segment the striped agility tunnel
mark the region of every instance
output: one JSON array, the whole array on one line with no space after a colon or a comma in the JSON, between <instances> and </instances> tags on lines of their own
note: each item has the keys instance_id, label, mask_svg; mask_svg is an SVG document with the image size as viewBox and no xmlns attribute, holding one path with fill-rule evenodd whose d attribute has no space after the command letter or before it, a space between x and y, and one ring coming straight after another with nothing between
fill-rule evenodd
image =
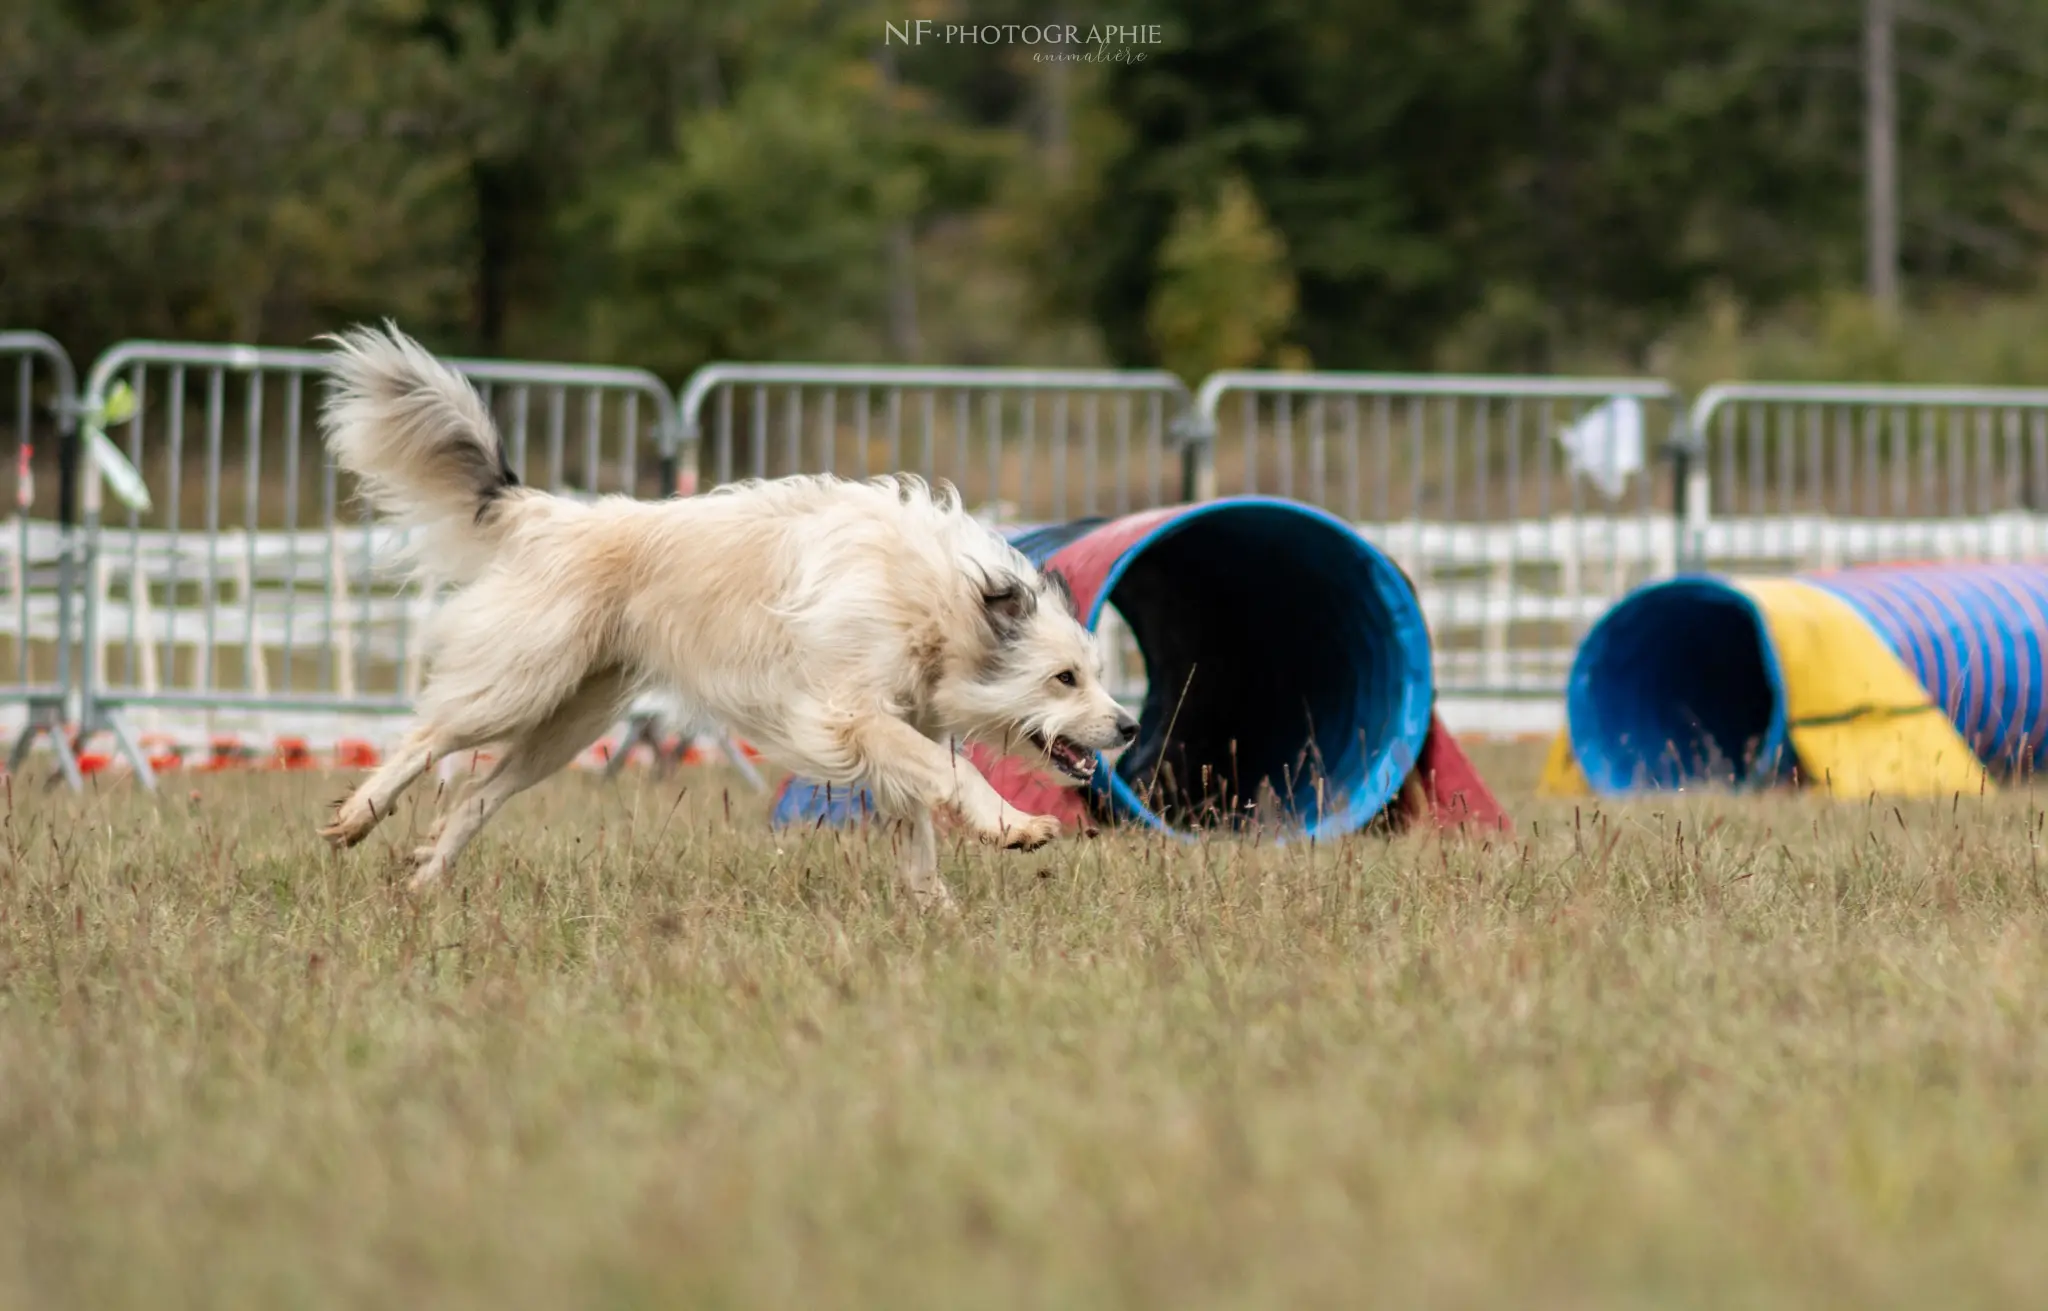
<instances>
[{"instance_id":1,"label":"striped agility tunnel","mask_svg":"<svg viewBox=\"0 0 2048 1311\"><path fill-rule=\"evenodd\" d=\"M1575 659L1566 696L1567 728L1552 750L1544 790L1556 794L1618 795L1707 784L1751 787L1804 780L1839 796L1935 796L1989 789L1993 778L2038 767L2048 739L2048 564L1955 564L1871 566L1777 580L1686 576L1640 588L1619 602L1589 631Z\"/></svg>"},{"instance_id":2,"label":"striped agility tunnel","mask_svg":"<svg viewBox=\"0 0 2048 1311\"><path fill-rule=\"evenodd\" d=\"M1384 817L1400 825L1429 815L1442 825L1507 823L1496 802L1434 712L1430 643L1422 612L1405 575L1348 524L1315 508L1276 498L1240 497L1131 515L1018 530L1009 540L1034 563L1065 575L1089 629L1114 605L1144 658L1147 686L1137 739L1079 790L1060 787L1023 762L974 748L968 754L1001 794L1026 812L1056 815L1076 830L1110 819L1177 834L1258 825L1267 832L1336 837ZM776 824L840 823L865 815L869 799L793 778L776 794Z\"/></svg>"}]
</instances>

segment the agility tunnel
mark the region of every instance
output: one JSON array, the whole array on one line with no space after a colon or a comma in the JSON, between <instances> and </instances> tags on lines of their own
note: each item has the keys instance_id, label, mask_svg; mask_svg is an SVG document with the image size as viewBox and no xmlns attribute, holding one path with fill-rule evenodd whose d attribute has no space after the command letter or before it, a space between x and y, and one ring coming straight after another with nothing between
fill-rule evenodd
<instances>
[{"instance_id":1,"label":"agility tunnel","mask_svg":"<svg viewBox=\"0 0 2048 1311\"><path fill-rule=\"evenodd\" d=\"M1011 804L1083 829L1100 820L1133 822L1176 835L1248 825L1324 838L1355 831L1383 816L1400 825L1428 815L1440 824L1506 824L1498 805L1434 714L1430 642L1420 606L1405 575L1349 525L1313 507L1275 498L1241 497L1138 514L1022 529L1009 538L1028 559L1065 577L1091 631L1113 605L1132 634L1147 671L1138 738L1082 789L1059 788L1026 763L974 749L969 756ZM869 798L791 778L776 795L773 817L777 824L844 823L869 813Z\"/></svg>"},{"instance_id":2,"label":"agility tunnel","mask_svg":"<svg viewBox=\"0 0 2048 1311\"><path fill-rule=\"evenodd\" d=\"M1992 777L2038 768L2048 739L2048 682L2042 656L2048 641L2048 564L1914 564L1865 567L1779 579L1684 577L1642 587L1620 601L1591 628L1575 658L1566 696L1567 728L1554 746L1543 786L1551 793L1617 795L1713 783L1746 789L1802 780L1841 796L1934 796L1989 789Z\"/></svg>"}]
</instances>

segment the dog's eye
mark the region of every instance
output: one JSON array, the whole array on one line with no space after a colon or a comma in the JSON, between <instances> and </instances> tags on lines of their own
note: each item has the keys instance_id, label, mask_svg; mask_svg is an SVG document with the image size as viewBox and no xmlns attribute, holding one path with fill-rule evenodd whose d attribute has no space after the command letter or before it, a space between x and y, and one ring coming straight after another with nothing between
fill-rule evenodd
<instances>
[{"instance_id":1,"label":"dog's eye","mask_svg":"<svg viewBox=\"0 0 2048 1311\"><path fill-rule=\"evenodd\" d=\"M1055 676L1055 681L1066 687L1073 687L1077 685L1076 675L1070 670L1063 670Z\"/></svg>"}]
</instances>

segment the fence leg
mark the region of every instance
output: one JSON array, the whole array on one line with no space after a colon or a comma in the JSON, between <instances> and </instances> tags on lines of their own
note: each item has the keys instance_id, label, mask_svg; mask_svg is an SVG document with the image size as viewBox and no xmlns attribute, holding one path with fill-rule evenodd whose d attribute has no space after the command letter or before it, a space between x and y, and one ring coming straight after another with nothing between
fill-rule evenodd
<instances>
[{"instance_id":1,"label":"fence leg","mask_svg":"<svg viewBox=\"0 0 2048 1311\"><path fill-rule=\"evenodd\" d=\"M629 715L619 736L619 745L609 756L604 767L604 776L610 778L618 776L633 748L643 743L649 746L655 755L658 766L673 764L663 754L661 741L656 729L660 716L645 712L637 712ZM721 730L716 739L720 751L754 791L765 791L765 783L760 773L729 731Z\"/></svg>"},{"instance_id":2,"label":"fence leg","mask_svg":"<svg viewBox=\"0 0 2048 1311\"><path fill-rule=\"evenodd\" d=\"M32 704L29 708L29 716L13 744L7 765L9 774L18 774L25 763L38 735L47 734L62 777L73 791L82 791L84 786L82 770L64 732L62 704Z\"/></svg>"},{"instance_id":3,"label":"fence leg","mask_svg":"<svg viewBox=\"0 0 2048 1311\"><path fill-rule=\"evenodd\" d=\"M73 791L84 791L83 772L76 755L64 732L60 712L55 721L43 726L49 737L53 753L57 757L60 773Z\"/></svg>"},{"instance_id":4,"label":"fence leg","mask_svg":"<svg viewBox=\"0 0 2048 1311\"><path fill-rule=\"evenodd\" d=\"M632 750L643 741L649 744L659 758L660 748L659 743L653 732L654 716L644 713L632 713L625 720L623 731L619 735L617 746L608 757L604 769L604 777L615 778L623 769L626 761Z\"/></svg>"},{"instance_id":5,"label":"fence leg","mask_svg":"<svg viewBox=\"0 0 2048 1311\"><path fill-rule=\"evenodd\" d=\"M1181 499L1188 504L1216 499L1216 473L1214 463L1215 429L1213 424L1198 411L1190 411L1173 422L1170 431L1179 442Z\"/></svg>"},{"instance_id":6,"label":"fence leg","mask_svg":"<svg viewBox=\"0 0 2048 1311\"><path fill-rule=\"evenodd\" d=\"M101 616L107 613L110 597L109 563L103 555L93 559L89 575L92 581L92 594L86 601L88 615ZM95 624L84 657L89 663L91 686L96 689L107 687L108 663L106 653L108 638Z\"/></svg>"},{"instance_id":7,"label":"fence leg","mask_svg":"<svg viewBox=\"0 0 2048 1311\"><path fill-rule=\"evenodd\" d=\"M29 753L36 737L42 730L42 726L35 711L32 707L27 721L14 740L9 756L7 768L10 774L18 773Z\"/></svg>"},{"instance_id":8,"label":"fence leg","mask_svg":"<svg viewBox=\"0 0 2048 1311\"><path fill-rule=\"evenodd\" d=\"M145 753L140 750L137 744L117 714L108 713L102 716L101 726L114 738L118 752L130 765L137 782L146 790L155 791L157 784L156 777Z\"/></svg>"},{"instance_id":9,"label":"fence leg","mask_svg":"<svg viewBox=\"0 0 2048 1311\"><path fill-rule=\"evenodd\" d=\"M723 731L719 738L721 750L756 793L765 790L765 784L759 772L741 749L731 733Z\"/></svg>"},{"instance_id":10,"label":"fence leg","mask_svg":"<svg viewBox=\"0 0 2048 1311\"><path fill-rule=\"evenodd\" d=\"M85 607L83 659L91 679L80 697L81 742L100 729L110 733L121 756L128 761L138 782L147 790L155 791L157 778L144 753L140 751L118 715L103 708L98 690L107 686L109 635L100 628L99 619L109 611L111 592L112 559L98 549L98 513L96 504L89 506L87 522L87 576L93 585ZM142 611L133 617L138 625L150 618L147 600L147 582L141 578L139 555L133 576L141 583L135 594L141 599ZM69 754L69 744L57 740L62 734L52 734L60 753L60 764ZM175 638L175 615L166 615L170 638ZM151 636L146 628L139 628L146 648ZM68 767L75 772L77 765L74 759ZM171 647L173 663L176 659L175 645ZM129 658L133 664L136 656L131 650Z\"/></svg>"}]
</instances>

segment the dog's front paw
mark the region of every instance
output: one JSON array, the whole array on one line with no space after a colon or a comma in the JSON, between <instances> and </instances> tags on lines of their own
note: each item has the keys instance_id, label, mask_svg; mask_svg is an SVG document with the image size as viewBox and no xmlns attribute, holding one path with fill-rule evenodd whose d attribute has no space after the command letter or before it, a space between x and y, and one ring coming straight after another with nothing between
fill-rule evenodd
<instances>
[{"instance_id":1,"label":"dog's front paw","mask_svg":"<svg viewBox=\"0 0 2048 1311\"><path fill-rule=\"evenodd\" d=\"M999 843L1006 850L1030 851L1046 845L1059 835L1061 824L1056 818L1042 815L1017 815L1008 817L1001 831Z\"/></svg>"},{"instance_id":2,"label":"dog's front paw","mask_svg":"<svg viewBox=\"0 0 2048 1311\"><path fill-rule=\"evenodd\" d=\"M361 842L376 825L378 817L373 808L365 804L358 804L353 796L338 804L330 821L317 830L319 836L336 849L350 848Z\"/></svg>"}]
</instances>

